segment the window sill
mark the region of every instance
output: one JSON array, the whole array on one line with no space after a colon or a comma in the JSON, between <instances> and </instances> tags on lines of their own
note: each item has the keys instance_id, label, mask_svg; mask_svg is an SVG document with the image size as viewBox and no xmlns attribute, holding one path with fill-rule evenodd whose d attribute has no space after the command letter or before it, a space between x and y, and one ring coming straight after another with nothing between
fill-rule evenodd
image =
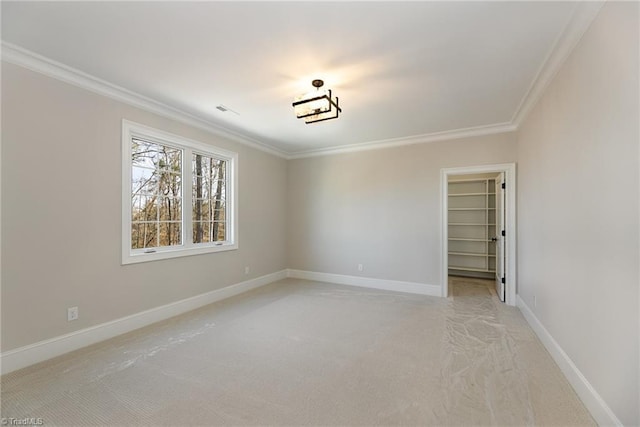
<instances>
[{"instance_id":1,"label":"window sill","mask_svg":"<svg viewBox=\"0 0 640 427\"><path fill-rule=\"evenodd\" d=\"M145 253L141 252L132 254L133 253L123 253L122 258L122 265L124 265L154 261L166 259L183 257L203 254L236 250L238 249L238 243L226 243L222 244L184 248L168 249L158 249L157 252L149 253Z\"/></svg>"}]
</instances>

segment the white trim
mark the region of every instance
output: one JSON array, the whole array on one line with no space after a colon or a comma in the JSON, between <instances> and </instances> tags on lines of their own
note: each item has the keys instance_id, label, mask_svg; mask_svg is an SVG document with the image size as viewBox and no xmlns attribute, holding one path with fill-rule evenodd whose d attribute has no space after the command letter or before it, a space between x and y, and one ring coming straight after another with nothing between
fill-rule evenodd
<instances>
[{"instance_id":1,"label":"white trim","mask_svg":"<svg viewBox=\"0 0 640 427\"><path fill-rule=\"evenodd\" d=\"M431 296L440 296L441 291L439 286L420 283L381 279L366 277L344 275L289 269L287 271L287 277L292 278L316 281L353 286L392 291Z\"/></svg>"},{"instance_id":2,"label":"white trim","mask_svg":"<svg viewBox=\"0 0 640 427\"><path fill-rule=\"evenodd\" d=\"M114 320L77 331L1 353L0 358L1 373L5 374L52 358L108 339L181 314L218 301L237 295L282 279L287 278L287 269L276 272L171 303Z\"/></svg>"},{"instance_id":3,"label":"white trim","mask_svg":"<svg viewBox=\"0 0 640 427\"><path fill-rule=\"evenodd\" d=\"M336 154L447 140L515 131L517 127L511 123L500 123L390 139L372 141L344 146L336 146L323 149L294 152L287 152L207 120L104 80L8 42L2 41L2 60L62 81L78 87L189 125L288 160L301 158Z\"/></svg>"},{"instance_id":4,"label":"white trim","mask_svg":"<svg viewBox=\"0 0 640 427\"><path fill-rule=\"evenodd\" d=\"M523 97L512 117L511 123L519 129L528 114L533 108L542 95L546 88L561 68L565 61L573 51L593 21L600 11L605 2L600 0L594 1L577 1L574 10L562 33L557 38L547 56L539 69L528 90Z\"/></svg>"},{"instance_id":5,"label":"white trim","mask_svg":"<svg viewBox=\"0 0 640 427\"><path fill-rule=\"evenodd\" d=\"M2 41L2 60L62 81L78 87L162 116L197 128L279 157L286 158L286 152L222 126L174 107L155 100L86 73L8 42Z\"/></svg>"},{"instance_id":6,"label":"white trim","mask_svg":"<svg viewBox=\"0 0 640 427\"><path fill-rule=\"evenodd\" d=\"M506 185L505 204L506 209L505 226L506 235L505 240L505 251L507 258L507 262L505 266L506 282L506 304L516 306L517 275L516 271L517 267L516 259L516 168L516 163L498 164L451 168L441 168L441 219L440 223L441 239L441 293L443 297L448 297L448 187L448 175L457 175L504 172Z\"/></svg>"},{"instance_id":7,"label":"white trim","mask_svg":"<svg viewBox=\"0 0 640 427\"><path fill-rule=\"evenodd\" d=\"M2 191L1 179L2 175L2 139L3 137L1 132L0 135L0 307L2 306L2 289L4 289L2 285L2 260L3 258L1 253L2 243L2 224L4 224L2 221L2 206L3 202ZM2 67L0 63L0 83L2 80ZM2 102L0 102L0 119L2 116ZM2 317L1 313L2 309L0 308L0 319ZM0 84L0 98L2 90ZM1 351L1 344L0 349ZM1 369L1 362L0 367ZM1 10L0 13L1 16Z\"/></svg>"},{"instance_id":8,"label":"white trim","mask_svg":"<svg viewBox=\"0 0 640 427\"><path fill-rule=\"evenodd\" d=\"M561 347L518 294L517 301L517 305L527 321L538 337L550 354L591 414L599 425L608 425L621 426L623 425L603 399Z\"/></svg>"},{"instance_id":9,"label":"white trim","mask_svg":"<svg viewBox=\"0 0 640 427\"><path fill-rule=\"evenodd\" d=\"M540 97L543 91L559 70L599 12L604 2L600 1L578 1L573 13L562 32L553 45L531 84L512 116L512 121L382 140L370 141L354 144L293 152L282 150L205 119L116 85L8 42L2 41L2 59L6 61L93 92L198 128L288 160L311 157L355 152L479 136L516 131Z\"/></svg>"},{"instance_id":10,"label":"white trim","mask_svg":"<svg viewBox=\"0 0 640 427\"><path fill-rule=\"evenodd\" d=\"M130 121L122 119L122 244L121 261L123 265L128 264L232 250L238 249L238 210L236 205L238 198L238 157L237 153ZM131 214L132 210L131 201L131 154L132 140L136 137L146 139L177 148L181 149L183 153L181 178L182 182L182 201L183 205L181 222L182 228L182 245L154 248L154 253L146 253L140 250L131 250ZM225 160L227 164L227 200L226 198L228 240L224 242L204 244L193 244L192 239L192 223L190 214L185 213L190 212L192 184L191 167L191 156L192 152L201 152L206 155Z\"/></svg>"},{"instance_id":11,"label":"white trim","mask_svg":"<svg viewBox=\"0 0 640 427\"><path fill-rule=\"evenodd\" d=\"M518 130L516 126L510 123L500 123L489 125L457 129L439 132L396 138L361 143L313 150L309 150L291 153L287 157L288 160L295 159L322 156L365 151L434 142L478 136L489 135L511 132Z\"/></svg>"}]
</instances>

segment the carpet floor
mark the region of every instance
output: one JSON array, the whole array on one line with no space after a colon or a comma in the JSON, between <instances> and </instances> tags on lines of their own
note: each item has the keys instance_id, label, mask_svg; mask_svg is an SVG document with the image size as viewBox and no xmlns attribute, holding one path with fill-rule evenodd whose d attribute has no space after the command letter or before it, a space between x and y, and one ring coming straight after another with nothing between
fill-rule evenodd
<instances>
[{"instance_id":1,"label":"carpet floor","mask_svg":"<svg viewBox=\"0 0 640 427\"><path fill-rule=\"evenodd\" d=\"M1 377L2 418L40 418L45 425L389 425L492 425L513 426L536 425L596 425L591 417L517 308L500 303L489 281L451 277L452 296L445 299L291 279L287 279Z\"/></svg>"}]
</instances>

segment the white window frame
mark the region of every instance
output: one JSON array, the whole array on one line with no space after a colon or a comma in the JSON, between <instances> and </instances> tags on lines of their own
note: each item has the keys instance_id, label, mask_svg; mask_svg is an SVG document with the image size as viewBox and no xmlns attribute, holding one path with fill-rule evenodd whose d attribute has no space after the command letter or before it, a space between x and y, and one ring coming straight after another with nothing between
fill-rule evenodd
<instances>
[{"instance_id":1,"label":"white window frame","mask_svg":"<svg viewBox=\"0 0 640 427\"><path fill-rule=\"evenodd\" d=\"M237 206L238 154L234 152L226 150L123 119L122 124L122 265L136 263L238 249L238 232L237 228L238 218ZM132 141L135 137L182 150L182 219L181 223L182 245L141 249L131 249L132 203L131 192L132 185L131 180L132 163L131 159ZM226 168L227 183L226 194L227 223L225 228L227 241L219 242L193 243L192 198L193 173L192 168L192 156L194 152L227 161Z\"/></svg>"}]
</instances>

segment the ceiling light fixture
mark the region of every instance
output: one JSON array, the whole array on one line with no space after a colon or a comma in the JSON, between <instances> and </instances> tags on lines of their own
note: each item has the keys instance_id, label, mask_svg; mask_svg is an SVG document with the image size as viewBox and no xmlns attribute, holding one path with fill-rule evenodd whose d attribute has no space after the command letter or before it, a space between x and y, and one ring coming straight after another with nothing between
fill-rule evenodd
<instances>
[{"instance_id":1,"label":"ceiling light fixture","mask_svg":"<svg viewBox=\"0 0 640 427\"><path fill-rule=\"evenodd\" d=\"M294 110L297 118L303 118L306 124L338 118L338 115L343 111L339 108L337 96L333 99L331 89L320 89L325 83L321 80L317 79L312 81L312 85L316 88L316 90L297 97L293 103Z\"/></svg>"}]
</instances>

